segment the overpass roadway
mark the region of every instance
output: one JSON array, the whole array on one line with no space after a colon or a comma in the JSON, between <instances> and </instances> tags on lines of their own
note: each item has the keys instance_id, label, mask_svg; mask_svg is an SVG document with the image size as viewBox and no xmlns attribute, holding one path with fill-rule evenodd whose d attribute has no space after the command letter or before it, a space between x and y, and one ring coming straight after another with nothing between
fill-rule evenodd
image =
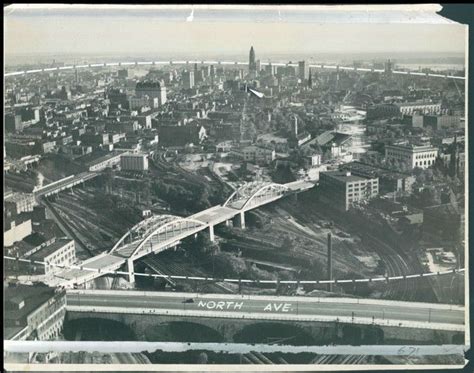
<instances>
[{"instance_id":1,"label":"overpass roadway","mask_svg":"<svg viewBox=\"0 0 474 373\"><path fill-rule=\"evenodd\" d=\"M76 185L83 183L99 175L98 173L94 172L85 172L75 175L71 175L62 179L56 181L34 190L33 193L36 198L43 197L47 197L51 195L56 194L64 190L71 188Z\"/></svg>"},{"instance_id":2,"label":"overpass roadway","mask_svg":"<svg viewBox=\"0 0 474 373\"><path fill-rule=\"evenodd\" d=\"M155 314L160 315L223 318L266 320L307 321L334 322L388 326L441 330L464 331L465 314L464 307L451 305L350 298L329 298L235 295L124 291L94 290L66 290L66 307L67 311L95 313Z\"/></svg>"}]
</instances>

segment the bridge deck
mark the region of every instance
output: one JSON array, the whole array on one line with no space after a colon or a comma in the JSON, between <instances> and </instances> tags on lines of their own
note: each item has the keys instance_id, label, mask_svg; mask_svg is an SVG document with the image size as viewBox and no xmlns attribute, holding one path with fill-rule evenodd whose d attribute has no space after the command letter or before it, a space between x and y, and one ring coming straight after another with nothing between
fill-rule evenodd
<instances>
[{"instance_id":1,"label":"bridge deck","mask_svg":"<svg viewBox=\"0 0 474 373\"><path fill-rule=\"evenodd\" d=\"M125 259L114 255L107 254L105 255L100 255L92 258L86 261L81 264L84 268L99 269L105 271L119 268L124 262L125 264ZM81 277L88 277L92 275L96 277L96 272L84 270L78 268L68 269L57 273L55 276L67 280L73 280L78 279L79 281Z\"/></svg>"},{"instance_id":2,"label":"bridge deck","mask_svg":"<svg viewBox=\"0 0 474 373\"><path fill-rule=\"evenodd\" d=\"M265 320L322 321L335 321L385 325L446 330L463 330L465 317L463 307L446 305L343 298L319 298L252 296L151 292L83 290L67 291L67 306L69 310L80 312L135 313L173 314L177 312L181 315L199 317L215 317L261 319Z\"/></svg>"},{"instance_id":3,"label":"bridge deck","mask_svg":"<svg viewBox=\"0 0 474 373\"><path fill-rule=\"evenodd\" d=\"M217 224L224 221L228 220L232 218L240 212L235 209L218 205L202 211L194 215L190 216L190 218L204 222L206 224Z\"/></svg>"}]
</instances>

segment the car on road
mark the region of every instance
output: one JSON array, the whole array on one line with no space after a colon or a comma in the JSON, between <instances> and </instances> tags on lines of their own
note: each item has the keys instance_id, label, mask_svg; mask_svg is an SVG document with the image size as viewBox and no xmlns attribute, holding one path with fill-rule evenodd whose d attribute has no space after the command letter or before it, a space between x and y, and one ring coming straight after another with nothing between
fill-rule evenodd
<instances>
[{"instance_id":1,"label":"car on road","mask_svg":"<svg viewBox=\"0 0 474 373\"><path fill-rule=\"evenodd\" d=\"M194 300L191 298L187 298L189 299L185 299L182 303L194 303Z\"/></svg>"}]
</instances>

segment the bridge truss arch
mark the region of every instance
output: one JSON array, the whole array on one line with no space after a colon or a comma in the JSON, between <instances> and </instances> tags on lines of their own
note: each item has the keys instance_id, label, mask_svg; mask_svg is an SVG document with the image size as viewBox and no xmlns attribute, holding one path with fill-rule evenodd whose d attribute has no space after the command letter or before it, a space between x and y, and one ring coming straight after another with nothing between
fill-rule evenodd
<instances>
[{"instance_id":1,"label":"bridge truss arch","mask_svg":"<svg viewBox=\"0 0 474 373\"><path fill-rule=\"evenodd\" d=\"M232 194L222 206L235 208L241 210L243 210L251 208L281 197L291 190L285 185L268 182L251 182L243 185L233 192Z\"/></svg>"},{"instance_id":2,"label":"bridge truss arch","mask_svg":"<svg viewBox=\"0 0 474 373\"><path fill-rule=\"evenodd\" d=\"M183 238L206 228L208 226L203 222L195 219L176 216L174 215L155 215L142 221L137 224L123 235L110 251L111 254L117 254L128 258L133 259L147 253L157 250L162 246L179 240Z\"/></svg>"}]
</instances>

